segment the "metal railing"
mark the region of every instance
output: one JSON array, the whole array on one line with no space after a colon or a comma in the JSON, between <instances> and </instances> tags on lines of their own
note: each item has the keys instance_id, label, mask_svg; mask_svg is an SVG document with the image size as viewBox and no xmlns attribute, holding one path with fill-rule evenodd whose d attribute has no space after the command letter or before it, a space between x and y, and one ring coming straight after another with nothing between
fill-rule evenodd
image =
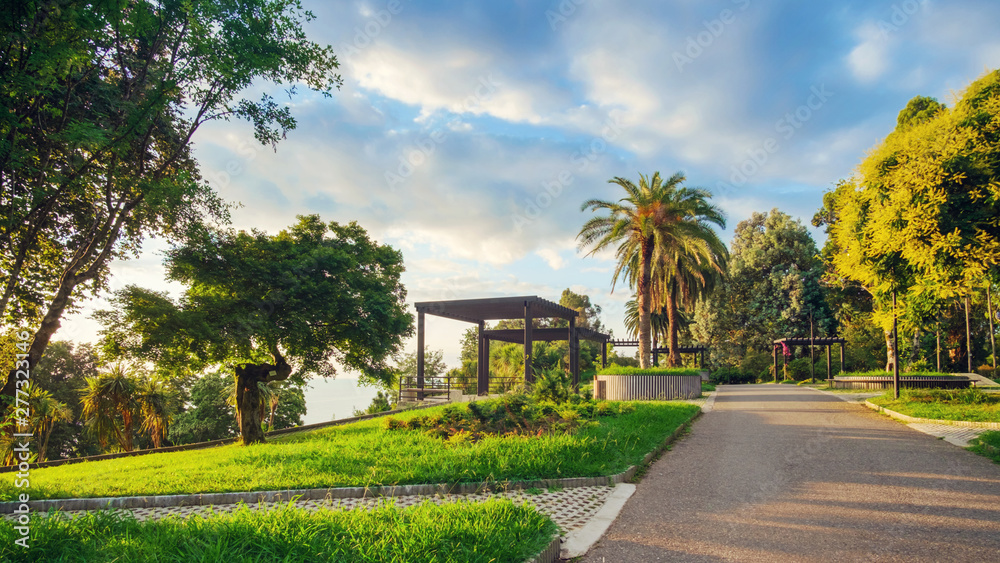
<instances>
[{"instance_id":1,"label":"metal railing","mask_svg":"<svg viewBox=\"0 0 1000 563\"><path fill-rule=\"evenodd\" d=\"M450 398L451 384L451 376L425 376L423 386L418 386L417 376L400 376L398 397L397 404L425 401L431 401L448 402Z\"/></svg>"}]
</instances>

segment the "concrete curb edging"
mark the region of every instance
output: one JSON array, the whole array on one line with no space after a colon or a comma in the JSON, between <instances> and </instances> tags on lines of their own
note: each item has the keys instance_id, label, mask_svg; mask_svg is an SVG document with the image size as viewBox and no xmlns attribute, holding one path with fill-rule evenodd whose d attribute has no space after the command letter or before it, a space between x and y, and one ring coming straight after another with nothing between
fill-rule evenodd
<instances>
[{"instance_id":1,"label":"concrete curb edging","mask_svg":"<svg viewBox=\"0 0 1000 563\"><path fill-rule=\"evenodd\" d=\"M701 414L700 410L678 427L661 445L645 455L640 464L632 466L620 473L608 476L549 479L529 481L498 481L474 483L394 485L366 487L349 487L218 493L202 493L186 495L166 495L35 500L26 503L31 511L46 512L51 509L64 511L114 509L130 509L235 504L241 502L248 504L288 502L295 500L313 500L405 496L416 495L427 496L453 494L474 494L501 490L539 488L571 488L593 486L611 486L630 481L637 472L678 438ZM0 513L11 513L23 504L9 501L0 503Z\"/></svg>"},{"instance_id":2,"label":"concrete curb edging","mask_svg":"<svg viewBox=\"0 0 1000 563\"><path fill-rule=\"evenodd\" d=\"M615 488L602 507L591 519L586 525L568 534L559 554L561 558L568 559L583 556L607 531L636 490L636 485L628 483L619 483Z\"/></svg>"},{"instance_id":3,"label":"concrete curb edging","mask_svg":"<svg viewBox=\"0 0 1000 563\"><path fill-rule=\"evenodd\" d=\"M972 428L981 428L995 430L1000 430L1000 423L990 422L961 421L949 420L941 420L912 417L880 406L865 400L864 404L871 409L901 421L911 423L925 423L958 426Z\"/></svg>"}]
</instances>

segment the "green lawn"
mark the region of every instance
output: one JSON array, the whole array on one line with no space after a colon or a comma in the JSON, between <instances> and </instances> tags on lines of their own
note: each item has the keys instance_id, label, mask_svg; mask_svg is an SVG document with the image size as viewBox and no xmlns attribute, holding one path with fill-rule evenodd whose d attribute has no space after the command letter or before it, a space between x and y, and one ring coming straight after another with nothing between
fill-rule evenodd
<instances>
[{"instance_id":1,"label":"green lawn","mask_svg":"<svg viewBox=\"0 0 1000 563\"><path fill-rule=\"evenodd\" d=\"M971 441L969 449L978 454L990 458L1000 464L1000 432L996 431L986 431L977 438Z\"/></svg>"},{"instance_id":2,"label":"green lawn","mask_svg":"<svg viewBox=\"0 0 1000 563\"><path fill-rule=\"evenodd\" d=\"M228 562L391 562L410 563L455 561L482 562L522 562L544 549L558 532L555 524L529 504L494 498L480 503L424 504L403 509L387 506L377 508L312 512L288 507L265 511L252 511L246 507L233 513L139 522L126 511L91 512L72 520L62 515L32 518L29 550L13 544L20 536L6 520L0 521L0 560L15 562L59 561L72 562Z\"/></svg>"},{"instance_id":3,"label":"green lawn","mask_svg":"<svg viewBox=\"0 0 1000 563\"><path fill-rule=\"evenodd\" d=\"M616 417L602 417L570 434L552 433L539 436L490 436L474 443L449 443L418 430L386 430L384 421L379 419L275 438L265 444L250 446L228 445L203 450L163 453L31 470L31 499L71 498L225 492L428 483L451 483L598 476L618 473L637 463L663 442L668 435L698 412L699 407L683 403L661 402L635 402L633 410ZM0 480L0 500L12 500L16 492L13 479ZM396 415L400 419L432 415L444 407Z\"/></svg>"},{"instance_id":4,"label":"green lawn","mask_svg":"<svg viewBox=\"0 0 1000 563\"><path fill-rule=\"evenodd\" d=\"M902 389L899 400L893 398L892 391L888 391L882 396L869 399L872 403L906 415L921 418L943 420L958 420L982 422L1000 422L1000 395L985 393L977 388L958 390Z\"/></svg>"}]
</instances>

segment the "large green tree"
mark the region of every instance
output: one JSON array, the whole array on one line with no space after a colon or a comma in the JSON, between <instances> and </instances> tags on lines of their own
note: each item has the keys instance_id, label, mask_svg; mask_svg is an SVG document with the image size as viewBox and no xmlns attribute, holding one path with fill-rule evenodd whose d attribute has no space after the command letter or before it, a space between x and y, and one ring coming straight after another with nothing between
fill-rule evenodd
<instances>
[{"instance_id":1,"label":"large green tree","mask_svg":"<svg viewBox=\"0 0 1000 563\"><path fill-rule=\"evenodd\" d=\"M396 371L386 362L401 349L402 339L412 333L413 318L405 309L405 291L399 280L404 269L401 252L371 240L359 224L323 223L318 216L300 216L297 224L273 236L260 232L200 229L166 254L167 277L188 286L178 302L164 294L132 286L114 294L114 309L94 314L103 325L103 347L112 356L128 356L160 364L202 368L218 365L231 366L237 379L237 415L244 444L263 442L261 383L292 379L300 382L312 375L334 376L336 364L360 372L361 380L390 384Z\"/></svg>"},{"instance_id":2,"label":"large green tree","mask_svg":"<svg viewBox=\"0 0 1000 563\"><path fill-rule=\"evenodd\" d=\"M650 178L640 174L639 186L626 178L616 177L609 181L624 189L627 195L616 202L593 199L583 203L582 210L607 210L609 215L594 217L585 223L578 235L581 249L590 248L589 256L616 245L617 266L613 276L612 289L620 276L624 275L635 289L639 315L638 329L640 365L645 368L650 366L651 340L650 312L655 305L652 278L655 257L662 257L664 265L670 261L678 250L689 247L696 240L706 240L706 230L711 231L709 224L725 226L725 219L720 209L708 202L712 195L704 189L682 187L686 176L677 172L664 182L657 171Z\"/></svg>"},{"instance_id":3,"label":"large green tree","mask_svg":"<svg viewBox=\"0 0 1000 563\"><path fill-rule=\"evenodd\" d=\"M1000 71L993 71L968 86L952 110L928 98L916 97L900 113L895 130L864 159L856 175L847 182L853 187L836 197L836 222L830 230L838 249L831 259L838 274L862 284L874 297L883 327L888 330L895 315L886 304L894 292L902 302L903 318L914 324L930 324L941 314L941 301L964 300L969 308L988 286L1000 261L1000 147ZM967 344L968 362L972 363L972 346Z\"/></svg>"},{"instance_id":4,"label":"large green tree","mask_svg":"<svg viewBox=\"0 0 1000 563\"><path fill-rule=\"evenodd\" d=\"M820 284L824 269L814 241L803 225L776 208L769 213L755 213L737 225L731 246L728 277L711 296L697 307L695 333L699 339L720 351L732 348L741 356L749 352L770 353L773 340L785 337L799 337L809 334L810 312L818 335L831 335L835 330L835 321L824 298L824 289Z\"/></svg>"},{"instance_id":5,"label":"large green tree","mask_svg":"<svg viewBox=\"0 0 1000 563\"><path fill-rule=\"evenodd\" d=\"M273 145L296 125L288 107L266 94L256 100L240 98L252 84L302 84L328 95L339 83L333 51L307 40L302 27L313 17L297 0L118 0L106 1L56 0L49 2L9 2L0 13L0 211L4 218L0 227L0 321L4 327L29 327L35 331L28 353L29 367L35 368L66 311L73 310L79 297L106 289L110 260L136 254L146 236L174 237L202 219L227 220L227 209L200 175L191 148L192 135L206 122L236 117L251 120L257 140ZM0 394L13 395L15 379L11 371Z\"/></svg>"}]
</instances>

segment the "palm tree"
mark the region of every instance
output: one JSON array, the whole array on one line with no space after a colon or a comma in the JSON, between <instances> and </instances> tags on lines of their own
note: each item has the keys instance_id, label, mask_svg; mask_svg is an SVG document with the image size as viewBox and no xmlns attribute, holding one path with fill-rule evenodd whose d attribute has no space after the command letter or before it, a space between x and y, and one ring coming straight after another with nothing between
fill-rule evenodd
<instances>
[{"instance_id":1,"label":"palm tree","mask_svg":"<svg viewBox=\"0 0 1000 563\"><path fill-rule=\"evenodd\" d=\"M136 411L136 385L130 370L117 363L108 372L86 379L81 398L82 412L86 425L91 432L96 435L102 448L106 448L110 437L114 436L123 451L133 451L133 428Z\"/></svg>"},{"instance_id":2,"label":"palm tree","mask_svg":"<svg viewBox=\"0 0 1000 563\"><path fill-rule=\"evenodd\" d=\"M610 213L606 216L595 217L586 222L578 235L581 249L591 247L590 255L617 244L616 256L618 263L613 277L612 292L619 277L624 273L630 284L635 287L638 306L638 326L640 366L647 369L650 363L651 311L655 306L652 273L655 264L659 264L662 270L669 273L678 251L698 247L698 239L707 241L709 234L717 239L708 223L725 226L724 215L719 208L706 202L712 195L706 190L681 187L686 177L681 173L676 173L664 182L657 171L651 178L641 175L639 185L618 176L608 182L622 187L628 195L617 202L592 199L584 203L581 210L607 209ZM672 349L676 349L676 343L671 342ZM661 284L660 290L668 289Z\"/></svg>"},{"instance_id":3,"label":"palm tree","mask_svg":"<svg viewBox=\"0 0 1000 563\"><path fill-rule=\"evenodd\" d=\"M73 412L67 405L55 399L50 392L43 390L36 385L31 385L28 397L31 407L31 417L30 421L33 429L41 439L41 444L38 455L38 462L45 461L48 442L56 422L73 422Z\"/></svg>"},{"instance_id":4,"label":"palm tree","mask_svg":"<svg viewBox=\"0 0 1000 563\"><path fill-rule=\"evenodd\" d=\"M665 318L667 329L663 332L669 341L670 353L668 365L675 367L680 365L680 357L678 352L679 308L692 309L698 299L710 293L725 274L728 260L728 252L724 244L704 218L701 225L689 220L682 223L680 231L689 230L688 235L663 240L673 242L674 246L657 248L654 253L651 277L651 288L652 302ZM633 278L637 269L633 261L629 267L629 277ZM725 227L723 218L721 226Z\"/></svg>"},{"instance_id":5,"label":"palm tree","mask_svg":"<svg viewBox=\"0 0 1000 563\"><path fill-rule=\"evenodd\" d=\"M147 378L138 383L136 394L136 401L138 405L138 410L142 420L140 431L149 433L154 448L160 448L167 439L169 426L174 409L174 396L161 380L153 378Z\"/></svg>"}]
</instances>

